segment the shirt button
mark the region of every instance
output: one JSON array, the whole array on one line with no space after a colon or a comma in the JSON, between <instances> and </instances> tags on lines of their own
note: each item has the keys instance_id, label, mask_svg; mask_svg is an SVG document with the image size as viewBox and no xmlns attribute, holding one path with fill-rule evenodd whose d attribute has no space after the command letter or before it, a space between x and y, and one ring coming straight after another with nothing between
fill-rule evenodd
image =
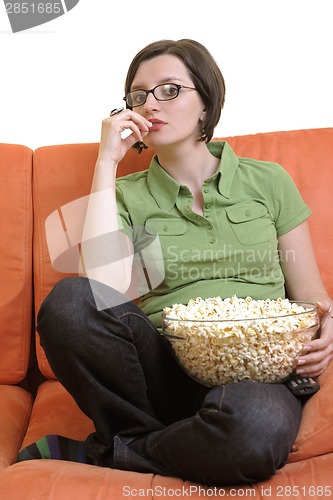
<instances>
[{"instance_id":1,"label":"shirt button","mask_svg":"<svg viewBox=\"0 0 333 500\"><path fill-rule=\"evenodd\" d=\"M211 245L212 244L215 243L215 239L213 238L211 239L210 240Z\"/></svg>"},{"instance_id":2,"label":"shirt button","mask_svg":"<svg viewBox=\"0 0 333 500\"><path fill-rule=\"evenodd\" d=\"M207 189L206 187L203 191L205 192L203 193L208 193L209 191L208 187Z\"/></svg>"},{"instance_id":3,"label":"shirt button","mask_svg":"<svg viewBox=\"0 0 333 500\"><path fill-rule=\"evenodd\" d=\"M205 208L210 208L211 204L209 203L208 202L205 206Z\"/></svg>"},{"instance_id":4,"label":"shirt button","mask_svg":"<svg viewBox=\"0 0 333 500\"><path fill-rule=\"evenodd\" d=\"M190 211L190 207L188 206L186 206L185 209L186 212L189 212Z\"/></svg>"},{"instance_id":5,"label":"shirt button","mask_svg":"<svg viewBox=\"0 0 333 500\"><path fill-rule=\"evenodd\" d=\"M245 214L248 218L251 214L251 211L247 209L246 211L245 209Z\"/></svg>"},{"instance_id":6,"label":"shirt button","mask_svg":"<svg viewBox=\"0 0 333 500\"><path fill-rule=\"evenodd\" d=\"M163 226L163 231L167 232L168 230L168 226Z\"/></svg>"},{"instance_id":7,"label":"shirt button","mask_svg":"<svg viewBox=\"0 0 333 500\"><path fill-rule=\"evenodd\" d=\"M208 227L208 230L212 230L213 228L212 224L211 226L210 224Z\"/></svg>"}]
</instances>

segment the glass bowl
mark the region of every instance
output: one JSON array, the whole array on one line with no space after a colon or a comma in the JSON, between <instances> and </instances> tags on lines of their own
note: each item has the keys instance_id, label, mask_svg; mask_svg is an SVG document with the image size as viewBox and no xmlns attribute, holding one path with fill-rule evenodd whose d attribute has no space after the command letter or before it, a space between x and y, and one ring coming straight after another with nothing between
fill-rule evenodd
<instances>
[{"instance_id":1,"label":"glass bowl","mask_svg":"<svg viewBox=\"0 0 333 500\"><path fill-rule=\"evenodd\" d=\"M193 378L202 384L209 386L215 386L245 380L257 381L267 383L275 383L282 382L290 376L297 366L297 359L302 353L304 344L314 338L320 324L318 310L315 304L303 302L293 302L293 304L303 307L306 311L270 317L224 320L215 319L203 320L179 319L163 314L162 319L162 332L168 341L177 360L184 370Z\"/></svg>"}]
</instances>

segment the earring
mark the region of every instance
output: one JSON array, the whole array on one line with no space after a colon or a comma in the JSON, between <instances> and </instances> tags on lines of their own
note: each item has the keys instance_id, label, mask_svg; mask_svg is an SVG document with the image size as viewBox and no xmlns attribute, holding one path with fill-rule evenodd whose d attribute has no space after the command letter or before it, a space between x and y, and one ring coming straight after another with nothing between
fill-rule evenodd
<instances>
[{"instance_id":1,"label":"earring","mask_svg":"<svg viewBox=\"0 0 333 500\"><path fill-rule=\"evenodd\" d=\"M207 134L206 134L204 126L202 124L200 136L200 141L205 141L207 138Z\"/></svg>"}]
</instances>

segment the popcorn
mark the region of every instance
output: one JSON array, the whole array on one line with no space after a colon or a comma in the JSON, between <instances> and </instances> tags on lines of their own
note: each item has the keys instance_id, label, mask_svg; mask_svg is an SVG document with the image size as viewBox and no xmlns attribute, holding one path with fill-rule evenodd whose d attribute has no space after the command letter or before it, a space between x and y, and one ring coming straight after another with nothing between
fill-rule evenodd
<instances>
[{"instance_id":1,"label":"popcorn","mask_svg":"<svg viewBox=\"0 0 333 500\"><path fill-rule=\"evenodd\" d=\"M298 357L302 352L303 345L312 338L319 326L318 314L314 306L294 302L281 298L274 300L255 300L250 297L243 299L234 295L230 298L223 299L220 297L191 299L187 305L175 304L171 307L165 307L163 311L163 331L170 342L178 361L190 375L202 383L212 386L244 380L254 380L267 383L280 382L287 378L296 366Z\"/></svg>"}]
</instances>

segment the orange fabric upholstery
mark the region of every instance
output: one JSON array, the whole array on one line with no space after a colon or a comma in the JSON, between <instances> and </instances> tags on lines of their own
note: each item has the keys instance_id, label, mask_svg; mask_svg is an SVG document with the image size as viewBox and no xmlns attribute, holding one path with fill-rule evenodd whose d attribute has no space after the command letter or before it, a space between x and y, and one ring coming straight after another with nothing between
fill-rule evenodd
<instances>
[{"instance_id":1,"label":"orange fabric upholstery","mask_svg":"<svg viewBox=\"0 0 333 500\"><path fill-rule=\"evenodd\" d=\"M228 142L238 155L248 157L278 162L289 172L301 193L305 201L310 207L313 213L309 220L309 224L312 235L313 243L320 271L330 296L333 296L333 272L331 243L333 243L332 204L331 186L333 185L333 168L331 167L333 155L333 128L318 129L282 132L276 132L227 138Z\"/></svg>"},{"instance_id":2,"label":"orange fabric upholstery","mask_svg":"<svg viewBox=\"0 0 333 500\"><path fill-rule=\"evenodd\" d=\"M0 215L0 358L0 384L14 384L20 382L26 375L29 360L31 333L32 309L32 159L32 150L24 146L4 144L0 144L0 174L1 178L0 189L1 210Z\"/></svg>"},{"instance_id":3,"label":"orange fabric upholstery","mask_svg":"<svg viewBox=\"0 0 333 500\"><path fill-rule=\"evenodd\" d=\"M55 434L72 438L78 440L84 440L88 435L94 431L94 427L92 421L82 413L71 396L57 380L51 380L40 384L34 404L30 420L28 429L21 447L26 446L47 434Z\"/></svg>"},{"instance_id":4,"label":"orange fabric upholstery","mask_svg":"<svg viewBox=\"0 0 333 500\"><path fill-rule=\"evenodd\" d=\"M32 396L19 387L6 385L0 385L0 406L1 410L0 427L0 471L13 463L21 446L29 421L32 405Z\"/></svg>"},{"instance_id":5,"label":"orange fabric upholstery","mask_svg":"<svg viewBox=\"0 0 333 500\"><path fill-rule=\"evenodd\" d=\"M173 478L163 477L158 475L134 473L69 462L49 460L42 460L37 464L33 462L21 462L3 471L0 477L0 500L40 499L55 500L102 500L132 498L143 498L147 500L155 500L159 498L190 498L194 500L199 500L203 498L249 498L257 500L274 500L290 498L309 499L319 500L332 497L332 485L333 453L309 460L287 465L268 481L257 484L252 484L235 487L221 488L207 487Z\"/></svg>"},{"instance_id":6,"label":"orange fabric upholstery","mask_svg":"<svg viewBox=\"0 0 333 500\"><path fill-rule=\"evenodd\" d=\"M109 500L125 498L123 491L124 486L147 491L152 486L153 474L142 474L109 469L63 461L42 460L37 464L33 462L22 462L14 465L2 473L0 477L0 500L42 500ZM154 498L148 494L147 499Z\"/></svg>"},{"instance_id":7,"label":"orange fabric upholstery","mask_svg":"<svg viewBox=\"0 0 333 500\"><path fill-rule=\"evenodd\" d=\"M0 381L0 471L9 466L14 460L20 447L27 428L32 406L32 396L22 389L14 386L23 380L26 375L29 363L32 327L32 169L32 150L21 145L0 144L0 198L1 202L0 223Z\"/></svg>"},{"instance_id":8,"label":"orange fabric upholstery","mask_svg":"<svg viewBox=\"0 0 333 500\"><path fill-rule=\"evenodd\" d=\"M48 216L60 207L78 198L88 195L90 191L94 167L96 162L98 151L98 143L86 144L67 145L44 147L37 149L34 154L34 251L35 301L35 309L37 313L40 305L55 283L62 278L70 275L55 271L51 264L46 240L45 227L45 222ZM153 153L149 150L144 150L140 156L134 150L130 150L118 168L118 176L125 175L130 172L148 168L151 157ZM36 341L39 367L42 373L48 378L55 378L39 343L38 334Z\"/></svg>"},{"instance_id":9,"label":"orange fabric upholstery","mask_svg":"<svg viewBox=\"0 0 333 500\"><path fill-rule=\"evenodd\" d=\"M50 261L45 232L45 220L53 211L66 204L89 193L92 181L93 169L97 158L98 144L85 144L84 145L54 146L39 148L34 153L33 165L34 219L34 254L35 310L37 314L43 300L56 282L66 275L58 272L53 269ZM39 344L39 338L37 334L36 343L39 367L42 373L48 378L55 378L43 352Z\"/></svg>"},{"instance_id":10,"label":"orange fabric upholstery","mask_svg":"<svg viewBox=\"0 0 333 500\"><path fill-rule=\"evenodd\" d=\"M333 450L333 364L331 364L319 378L320 385L320 389L304 406L300 429L292 451L289 456L289 462L293 462L332 452Z\"/></svg>"}]
</instances>

